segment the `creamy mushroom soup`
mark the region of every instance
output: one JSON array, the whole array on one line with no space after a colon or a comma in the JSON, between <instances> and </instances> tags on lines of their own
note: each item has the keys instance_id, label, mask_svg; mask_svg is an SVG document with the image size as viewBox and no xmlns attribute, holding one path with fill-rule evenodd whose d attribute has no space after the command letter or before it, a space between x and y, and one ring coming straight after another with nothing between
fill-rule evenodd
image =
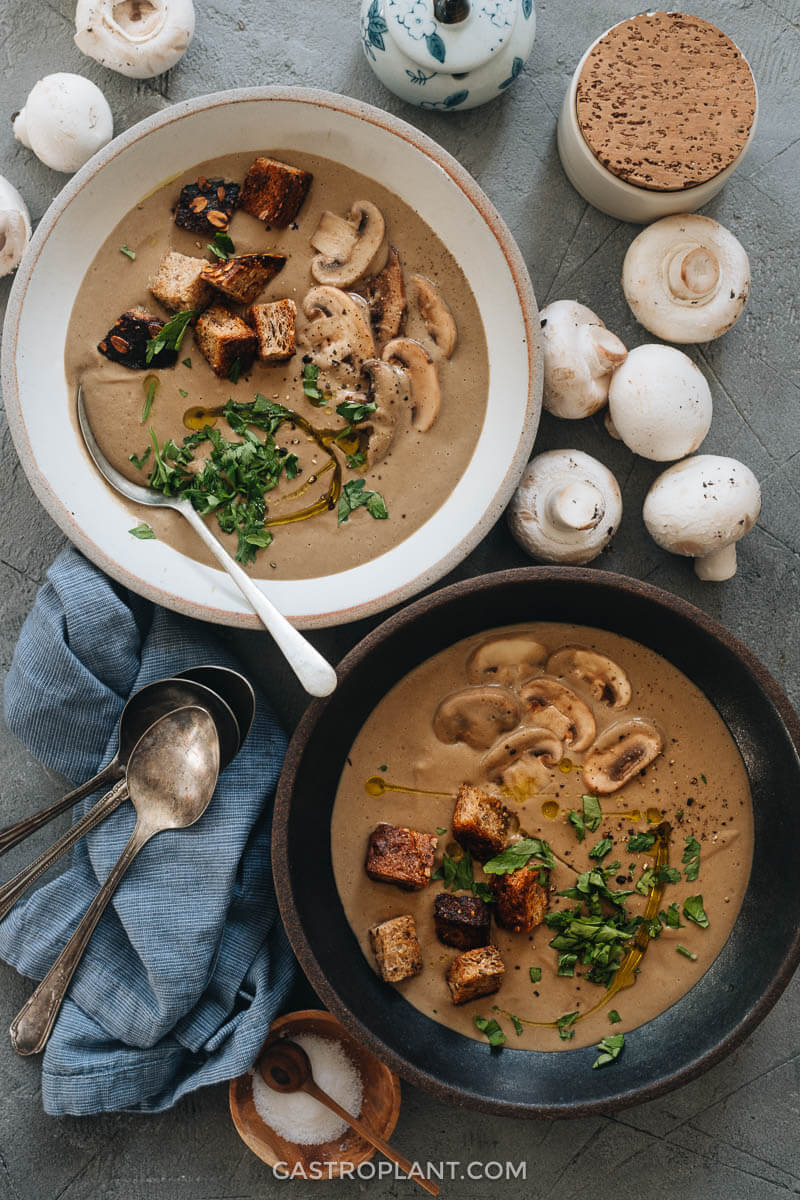
<instances>
[{"instance_id":1,"label":"creamy mushroom soup","mask_svg":"<svg viewBox=\"0 0 800 1200\"><path fill-rule=\"evenodd\" d=\"M573 1049L640 1026L676 1002L709 968L732 930L748 881L754 841L749 781L740 754L720 716L696 686L661 656L629 639L588 627L542 622L471 637L432 657L400 681L372 712L350 750L337 793L330 831L335 878L345 913L368 960L396 983L410 1004L440 1023L478 1040L496 1023L512 1049ZM430 866L424 866L430 836L437 842ZM486 994L463 1001L475 986Z\"/></svg>"},{"instance_id":2,"label":"creamy mushroom soup","mask_svg":"<svg viewBox=\"0 0 800 1200\"><path fill-rule=\"evenodd\" d=\"M89 421L102 449L115 467L142 485L156 473L164 490L202 475L216 448L207 433L182 463L181 444L210 426L229 443L274 437L275 453L267 469L266 514L255 509L239 537L242 494L217 506L231 475L222 468L223 486L188 493L218 534L220 521L237 528L220 536L256 577L305 578L346 570L380 555L412 534L441 506L467 467L485 418L489 371L486 343L478 306L461 269L440 240L412 208L383 187L341 164L281 148L273 154L287 169L300 168L313 174L310 190L289 227L268 226L240 207L205 233L178 228L172 216L182 187L210 179L243 182L253 162L253 152L217 158L178 176L138 202L118 224L89 267L74 305L66 343L66 374L71 393L82 382ZM257 306L290 299L296 306L296 351L288 360L256 363L238 372L236 358L221 377L199 349L203 318L192 317L173 366L133 369L98 352L98 343L126 345L129 330L111 328L123 313L140 308L165 323L175 314L148 291L167 251L220 265L209 245L235 256L271 252L287 260L257 297ZM157 535L182 552L209 564L213 561L178 514L150 509L143 517ZM223 324L203 332L211 358L242 330L236 321L254 322L248 307L216 291L202 306L224 307ZM312 273L312 260L326 257L336 265L338 254L364 268L353 283L322 284ZM244 409L237 410L233 430L221 410L230 397L238 405L250 405L258 393L270 407L250 426ZM358 204L382 217L386 231L375 251L373 221L352 212ZM406 301L397 300L398 267ZM276 418L277 406L290 410L290 417ZM400 310L400 322L391 322L392 306ZM197 209L206 197L198 193L192 202ZM339 278L334 268L322 278Z\"/></svg>"}]
</instances>

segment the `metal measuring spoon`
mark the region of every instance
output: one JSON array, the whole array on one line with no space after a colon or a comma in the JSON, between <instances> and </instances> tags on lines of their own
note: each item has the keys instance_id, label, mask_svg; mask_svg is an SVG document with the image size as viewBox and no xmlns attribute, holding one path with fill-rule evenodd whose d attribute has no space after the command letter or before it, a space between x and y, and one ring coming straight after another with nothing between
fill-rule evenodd
<instances>
[{"instance_id":1,"label":"metal measuring spoon","mask_svg":"<svg viewBox=\"0 0 800 1200\"><path fill-rule=\"evenodd\" d=\"M129 795L137 813L137 821L129 841L63 950L12 1023L10 1031L13 1046L20 1055L40 1052L45 1045L72 977L101 916L125 873L139 852L152 837L168 829L183 829L195 823L205 811L213 795L220 768L220 745L214 720L203 707L187 706L163 716L146 731L131 754L127 771Z\"/></svg>"},{"instance_id":2,"label":"metal measuring spoon","mask_svg":"<svg viewBox=\"0 0 800 1200\"><path fill-rule=\"evenodd\" d=\"M94 437L85 410L81 386L77 389L77 412L79 424L87 449L99 472L116 491L142 505L174 509L186 519L212 554L221 568L228 573L274 640L304 688L312 696L322 697L331 694L337 685L337 676L334 668L283 615L224 548L187 499L167 496L150 488L134 484L114 468L101 451Z\"/></svg>"},{"instance_id":3,"label":"metal measuring spoon","mask_svg":"<svg viewBox=\"0 0 800 1200\"><path fill-rule=\"evenodd\" d=\"M213 718L220 744L221 769L227 765L238 751L240 743L239 726L229 706L217 693L197 682L178 678L159 681L159 688L148 708L138 715L140 738L157 719L186 705L199 705L206 709ZM68 850L118 808L128 796L127 783L123 777L98 801L53 844L36 859L0 887L0 921L4 918L29 887ZM136 723L132 721L125 737L130 737ZM147 724L142 727L144 713L148 714ZM50 808L57 808L63 801ZM124 773L124 764L119 770Z\"/></svg>"}]
</instances>

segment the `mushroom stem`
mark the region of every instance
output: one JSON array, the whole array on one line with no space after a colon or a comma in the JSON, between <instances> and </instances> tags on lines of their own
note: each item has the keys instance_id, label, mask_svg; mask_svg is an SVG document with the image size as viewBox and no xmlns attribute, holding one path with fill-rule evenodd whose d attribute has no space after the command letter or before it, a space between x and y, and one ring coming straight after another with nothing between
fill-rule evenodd
<instances>
[{"instance_id":1,"label":"mushroom stem","mask_svg":"<svg viewBox=\"0 0 800 1200\"><path fill-rule=\"evenodd\" d=\"M608 374L625 361L628 352L620 339L604 326L588 325L584 327L587 337L587 364L592 378L600 378Z\"/></svg>"},{"instance_id":2,"label":"mushroom stem","mask_svg":"<svg viewBox=\"0 0 800 1200\"><path fill-rule=\"evenodd\" d=\"M695 302L712 297L715 293L720 280L720 268L718 259L710 248L695 244L691 249L681 248L670 259L667 270L669 288L675 299Z\"/></svg>"},{"instance_id":3,"label":"mushroom stem","mask_svg":"<svg viewBox=\"0 0 800 1200\"><path fill-rule=\"evenodd\" d=\"M737 568L737 561L736 544L733 542L728 545L714 551L704 556L695 559L695 571L700 580L720 582L728 580L735 575Z\"/></svg>"},{"instance_id":4,"label":"mushroom stem","mask_svg":"<svg viewBox=\"0 0 800 1200\"><path fill-rule=\"evenodd\" d=\"M605 510L605 502L601 490L588 480L579 480L551 491L546 501L547 514L554 525L563 529L580 531L595 528L603 518Z\"/></svg>"}]
</instances>

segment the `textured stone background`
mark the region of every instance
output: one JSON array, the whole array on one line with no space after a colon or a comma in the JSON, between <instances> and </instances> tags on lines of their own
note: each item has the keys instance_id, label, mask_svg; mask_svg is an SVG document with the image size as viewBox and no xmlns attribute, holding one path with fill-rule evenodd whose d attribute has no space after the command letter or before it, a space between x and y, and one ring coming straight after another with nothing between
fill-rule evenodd
<instances>
[{"instance_id":1,"label":"textured stone background","mask_svg":"<svg viewBox=\"0 0 800 1200\"><path fill-rule=\"evenodd\" d=\"M370 72L358 46L356 0L301 0L293 5L267 0L199 0L196 37L183 63L163 78L138 83L100 69L72 46L72 0L0 0L1 108L6 114L19 107L36 79L57 69L83 72L104 88L120 130L178 100L227 87L277 83L325 87L379 105L418 125L459 158L492 197L521 245L540 302L574 296L596 309L630 346L649 339L629 315L618 282L622 258L635 230L592 209L569 187L555 150L555 118L573 68L589 41L635 8L628 0L538 0L539 34L528 68L503 98L484 109L443 115L412 110L385 91ZM800 155L800 6L796 0L694 0L690 11L715 21L734 37L754 66L762 110L757 140L744 166L706 211L732 228L752 255L753 291L745 317L725 339L691 351L710 380L716 416L704 449L739 456L758 473L766 499L759 524L741 546L739 574L731 583L715 586L698 583L687 561L666 556L648 539L639 516L643 497L658 469L607 438L598 419L570 425L546 418L536 447L574 446L598 455L618 474L627 510L616 543L597 565L650 580L695 602L733 630L764 660L796 702L800 699L800 611L797 604L800 484L800 363L796 350ZM527 1162L527 1183L456 1182L444 1194L477 1197L518 1194L564 1198L665 1196L707 1200L781 1197L799 1192L800 988L796 980L761 1027L736 1053L696 1082L657 1101L607 1118L525 1124L457 1112L406 1086L395 1143L417 1160L488 1158ZM225 1088L202 1091L165 1116L54 1120L41 1114L37 1062L17 1059L0 1037L0 1197L18 1200L163 1200L219 1200L280 1194L281 1186L240 1143L228 1120ZM0 665L7 667L21 622L62 539L28 488L3 421L1 430ZM59 794L61 788L6 731L0 735L0 824ZM16 143L5 120L0 127L0 171L17 183L37 220L64 181ZM236 634L291 727L305 703L262 636ZM452 577L458 578L524 562L501 523ZM28 982L0 967L3 1024L31 990ZM328 653L338 658L366 630L367 622L314 637ZM413 1194L410 1183L329 1184L348 1196L367 1189L375 1197ZM48 828L2 864L5 878L54 835ZM314 1184L294 1183L293 1196L317 1195Z\"/></svg>"}]
</instances>

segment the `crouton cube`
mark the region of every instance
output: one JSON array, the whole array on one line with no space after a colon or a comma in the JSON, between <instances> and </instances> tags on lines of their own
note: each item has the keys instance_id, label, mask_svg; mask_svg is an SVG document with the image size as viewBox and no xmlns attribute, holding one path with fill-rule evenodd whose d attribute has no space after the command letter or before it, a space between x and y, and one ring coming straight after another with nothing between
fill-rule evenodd
<instances>
[{"instance_id":1,"label":"crouton cube","mask_svg":"<svg viewBox=\"0 0 800 1200\"><path fill-rule=\"evenodd\" d=\"M158 335L166 323L140 306L123 313L116 321L103 340L98 343L97 350L112 361L133 369L154 369L172 366L177 360L177 351L166 347L153 356L150 362L147 361L147 343Z\"/></svg>"},{"instance_id":2,"label":"crouton cube","mask_svg":"<svg viewBox=\"0 0 800 1200\"><path fill-rule=\"evenodd\" d=\"M167 308L176 312L192 309L200 310L206 307L211 301L213 290L210 284L203 279L203 273L207 264L206 260L171 251L164 254L160 261L157 273L150 280L148 286L151 293Z\"/></svg>"},{"instance_id":3,"label":"crouton cube","mask_svg":"<svg viewBox=\"0 0 800 1200\"><path fill-rule=\"evenodd\" d=\"M267 363L284 361L292 357L296 351L296 303L290 299L282 299L274 302L250 306L246 317L255 329L258 339L258 356L260 360Z\"/></svg>"},{"instance_id":4,"label":"crouton cube","mask_svg":"<svg viewBox=\"0 0 800 1200\"><path fill-rule=\"evenodd\" d=\"M448 892L440 892L434 899L434 920L437 936L443 944L466 950L486 946L489 941L490 931L490 907L478 897L454 895Z\"/></svg>"},{"instance_id":5,"label":"crouton cube","mask_svg":"<svg viewBox=\"0 0 800 1200\"><path fill-rule=\"evenodd\" d=\"M498 854L505 846L510 819L510 814L503 804L479 788L462 783L457 795L452 824L454 838L479 861L484 862Z\"/></svg>"},{"instance_id":6,"label":"crouton cube","mask_svg":"<svg viewBox=\"0 0 800 1200\"><path fill-rule=\"evenodd\" d=\"M472 949L456 957L447 969L446 977L453 1004L460 1005L475 999L495 993L500 989L505 970L502 959L496 947L490 944L479 948Z\"/></svg>"},{"instance_id":7,"label":"crouton cube","mask_svg":"<svg viewBox=\"0 0 800 1200\"><path fill-rule=\"evenodd\" d=\"M385 921L369 929L369 936L381 976L386 982L395 983L418 974L422 969L423 963L421 947L417 936L414 918L410 915L403 915Z\"/></svg>"},{"instance_id":8,"label":"crouton cube","mask_svg":"<svg viewBox=\"0 0 800 1200\"><path fill-rule=\"evenodd\" d=\"M436 836L403 827L399 827L386 823L380 823L370 835L365 869L370 878L380 882L392 883L407 890L418 890L424 888L430 881L433 869L435 851L438 841Z\"/></svg>"},{"instance_id":9,"label":"crouton cube","mask_svg":"<svg viewBox=\"0 0 800 1200\"><path fill-rule=\"evenodd\" d=\"M191 232L203 233L212 236L221 231L227 231L240 191L239 184L219 178L210 180L202 177L195 182L182 187L174 212L174 220L177 225Z\"/></svg>"},{"instance_id":10,"label":"crouton cube","mask_svg":"<svg viewBox=\"0 0 800 1200\"><path fill-rule=\"evenodd\" d=\"M292 224L304 201L313 178L312 173L260 155L252 164L245 178L239 201L240 207L268 225L282 228Z\"/></svg>"},{"instance_id":11,"label":"crouton cube","mask_svg":"<svg viewBox=\"0 0 800 1200\"><path fill-rule=\"evenodd\" d=\"M490 888L495 899L495 917L498 923L505 928L517 933L530 931L543 922L548 906L548 892L538 881L538 871L525 866L515 871L502 875L491 875L490 880Z\"/></svg>"},{"instance_id":12,"label":"crouton cube","mask_svg":"<svg viewBox=\"0 0 800 1200\"><path fill-rule=\"evenodd\" d=\"M284 266L286 259L283 255L266 252L237 255L222 261L204 263L203 278L215 289L236 302L243 304L251 304L267 284Z\"/></svg>"},{"instance_id":13,"label":"crouton cube","mask_svg":"<svg viewBox=\"0 0 800 1200\"><path fill-rule=\"evenodd\" d=\"M198 317L195 327L195 338L198 347L216 374L222 377L230 377L234 364L239 363L239 372L246 372L252 364L257 348L257 339L252 329L240 318L221 305L213 305Z\"/></svg>"}]
</instances>

